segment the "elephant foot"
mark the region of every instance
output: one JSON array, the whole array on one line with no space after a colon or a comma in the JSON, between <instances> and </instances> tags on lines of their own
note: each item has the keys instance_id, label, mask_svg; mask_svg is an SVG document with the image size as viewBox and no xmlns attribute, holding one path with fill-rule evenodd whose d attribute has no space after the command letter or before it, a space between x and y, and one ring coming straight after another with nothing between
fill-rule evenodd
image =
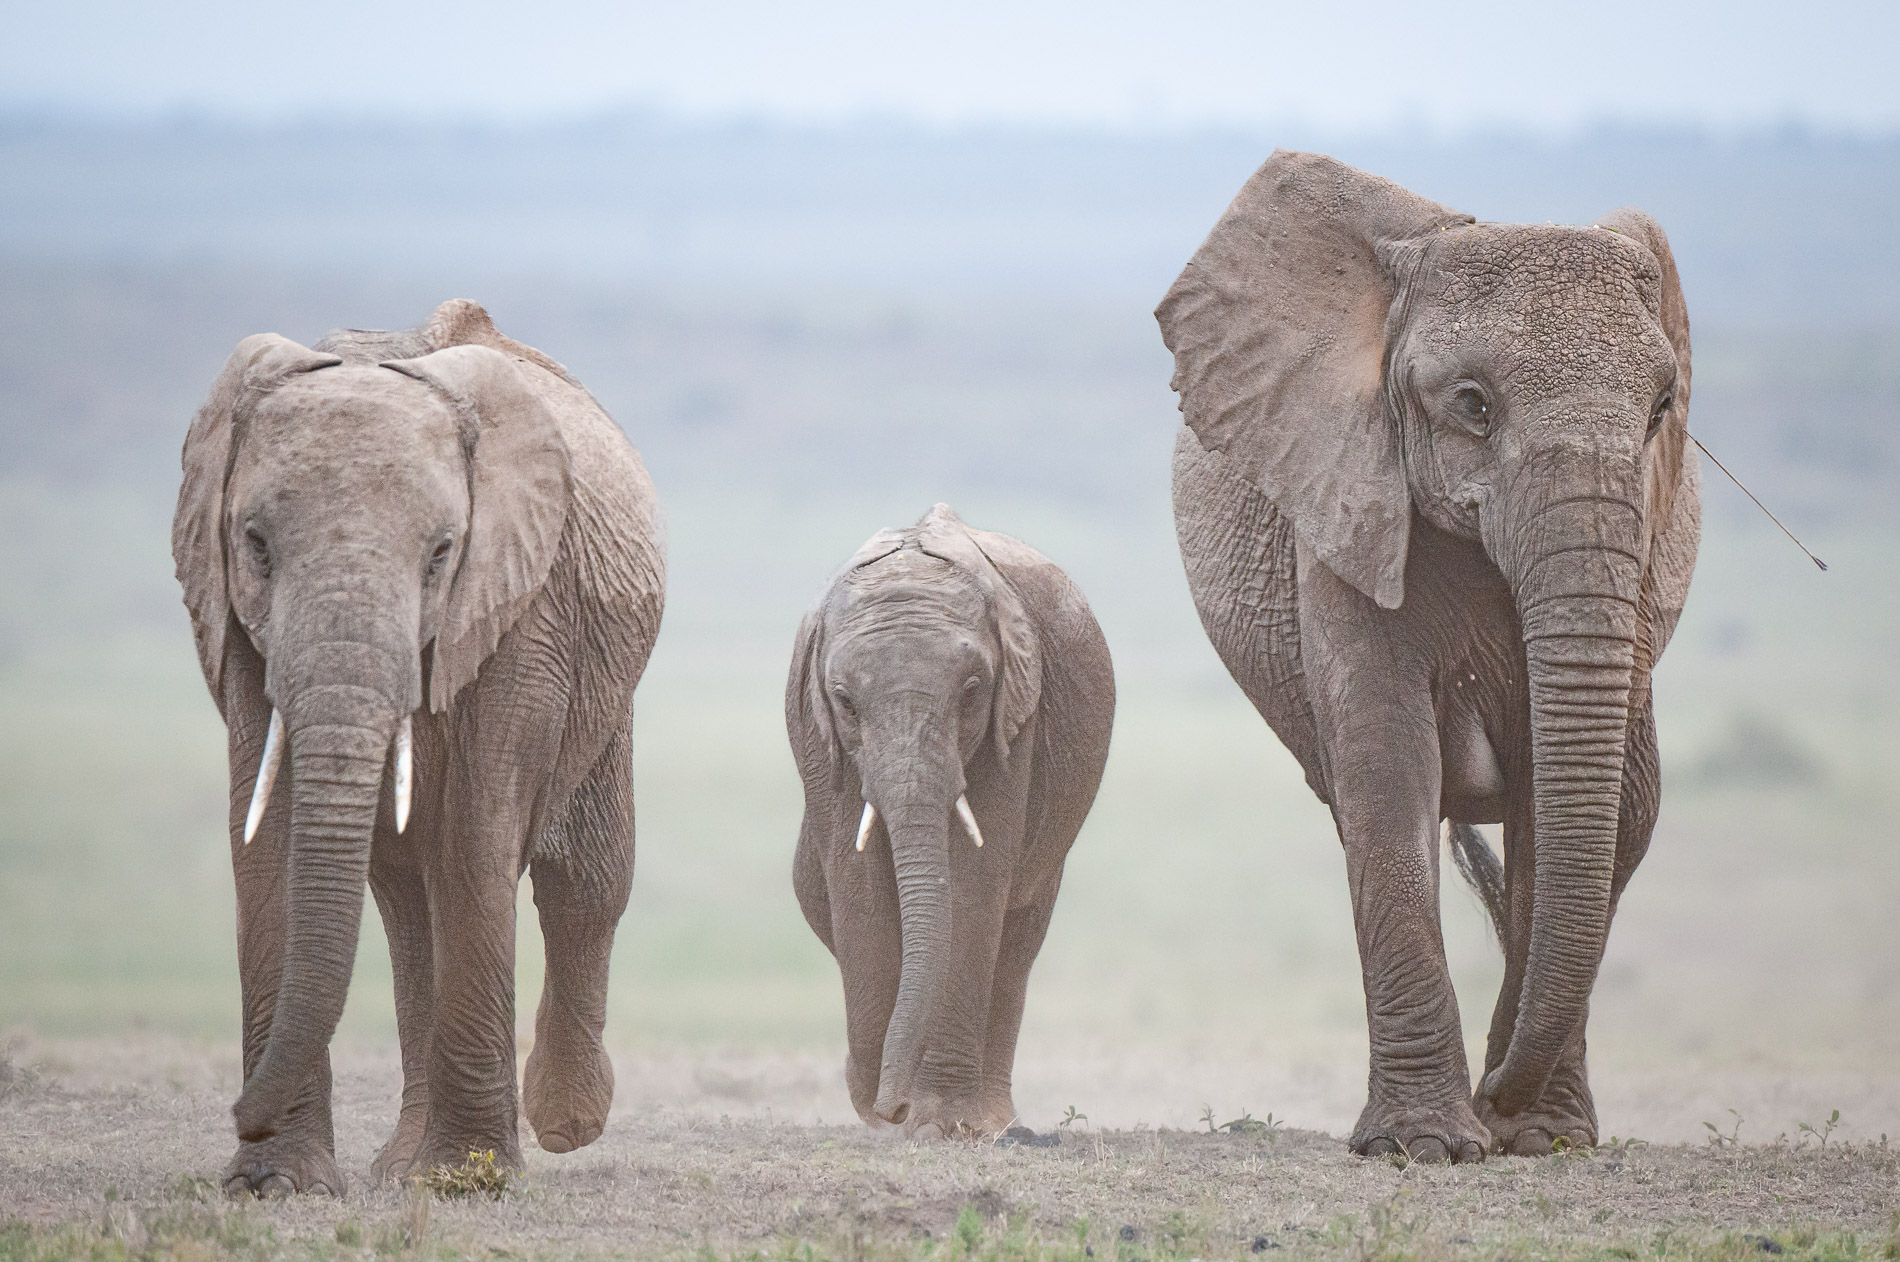
<instances>
[{"instance_id":1,"label":"elephant foot","mask_svg":"<svg viewBox=\"0 0 1900 1262\"><path fill-rule=\"evenodd\" d=\"M469 1131L454 1135L426 1134L410 1166L411 1175L443 1168L457 1169L463 1166L473 1154L494 1152L496 1168L518 1173L525 1169L519 1140L514 1127L509 1127L505 1133L485 1136L478 1131Z\"/></svg>"},{"instance_id":2,"label":"elephant foot","mask_svg":"<svg viewBox=\"0 0 1900 1262\"><path fill-rule=\"evenodd\" d=\"M541 1148L552 1153L565 1153L592 1143L602 1133L612 1101L615 1079L611 1059L597 1042L578 1052L565 1049L551 1040L538 1040L528 1059L524 1076L522 1108Z\"/></svg>"},{"instance_id":3,"label":"elephant foot","mask_svg":"<svg viewBox=\"0 0 1900 1262\"><path fill-rule=\"evenodd\" d=\"M1473 1107L1492 1135L1492 1152L1521 1156L1548 1156L1556 1149L1560 1140L1565 1148L1594 1147L1598 1133L1593 1104L1586 1084L1579 1079L1575 1082L1558 1082L1555 1078L1537 1103L1508 1119L1499 1115L1481 1087L1473 1100Z\"/></svg>"},{"instance_id":4,"label":"elephant foot","mask_svg":"<svg viewBox=\"0 0 1900 1262\"><path fill-rule=\"evenodd\" d=\"M1467 1103L1459 1101L1441 1107L1399 1108L1369 1102L1348 1142L1351 1151L1361 1156L1376 1157L1402 1156L1409 1161L1436 1163L1470 1163L1483 1161L1491 1145L1491 1135Z\"/></svg>"},{"instance_id":5,"label":"elephant foot","mask_svg":"<svg viewBox=\"0 0 1900 1262\"><path fill-rule=\"evenodd\" d=\"M427 1107L411 1107L403 1109L396 1127L373 1161L371 1168L371 1178L378 1182L400 1181L411 1174L426 1131Z\"/></svg>"},{"instance_id":6,"label":"elephant foot","mask_svg":"<svg viewBox=\"0 0 1900 1262\"><path fill-rule=\"evenodd\" d=\"M310 1140L300 1143L282 1135L256 1143L242 1143L220 1176L225 1195L237 1198L277 1199L299 1193L342 1196L346 1185L330 1150Z\"/></svg>"}]
</instances>

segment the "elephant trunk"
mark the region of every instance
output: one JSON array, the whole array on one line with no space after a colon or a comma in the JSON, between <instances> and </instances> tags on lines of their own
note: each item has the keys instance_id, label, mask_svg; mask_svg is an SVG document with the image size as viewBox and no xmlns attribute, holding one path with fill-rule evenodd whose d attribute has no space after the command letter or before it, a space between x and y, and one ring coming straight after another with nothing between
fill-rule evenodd
<instances>
[{"instance_id":1,"label":"elephant trunk","mask_svg":"<svg viewBox=\"0 0 1900 1262\"><path fill-rule=\"evenodd\" d=\"M1641 571L1641 497L1634 475L1599 457L1582 471L1601 492L1567 495L1512 530L1505 569L1515 588L1526 649L1531 733L1534 874L1530 940L1515 1022L1507 1051L1482 1088L1501 1116L1512 1117L1539 1099L1560 1057L1582 1022L1608 935L1634 659Z\"/></svg>"},{"instance_id":2,"label":"elephant trunk","mask_svg":"<svg viewBox=\"0 0 1900 1262\"><path fill-rule=\"evenodd\" d=\"M373 836L393 739L402 716L411 710L420 681L404 677L403 662L415 655L398 633L374 643L312 635L274 648L269 665L270 689L285 714L291 798L286 874L283 961L268 1040L233 1110L239 1138L253 1143L278 1133L319 1064L343 1012L357 949Z\"/></svg>"},{"instance_id":3,"label":"elephant trunk","mask_svg":"<svg viewBox=\"0 0 1900 1262\"><path fill-rule=\"evenodd\" d=\"M884 1041L874 1113L887 1122L902 1124L916 1105L922 1062L933 1018L941 1004L951 957L952 903L949 881L952 804L961 792L961 769L952 744L941 735L923 736L935 723L919 713L894 740L876 742L867 763L866 796L876 807L890 837L900 914L902 954L898 991Z\"/></svg>"}]
</instances>

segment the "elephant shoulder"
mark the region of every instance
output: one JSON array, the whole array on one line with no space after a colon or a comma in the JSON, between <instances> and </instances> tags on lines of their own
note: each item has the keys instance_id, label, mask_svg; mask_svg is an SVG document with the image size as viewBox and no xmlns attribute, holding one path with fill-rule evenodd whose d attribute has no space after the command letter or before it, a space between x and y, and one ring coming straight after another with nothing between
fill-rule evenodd
<instances>
[{"instance_id":1,"label":"elephant shoulder","mask_svg":"<svg viewBox=\"0 0 1900 1262\"><path fill-rule=\"evenodd\" d=\"M1317 730L1304 675L1300 643L1296 547L1291 520L1257 488L1234 471L1221 454L1204 448L1191 429L1180 427L1173 459L1173 500L1178 542L1192 598L1207 636L1233 679L1303 768L1309 785L1324 799L1329 798L1320 756Z\"/></svg>"}]
</instances>

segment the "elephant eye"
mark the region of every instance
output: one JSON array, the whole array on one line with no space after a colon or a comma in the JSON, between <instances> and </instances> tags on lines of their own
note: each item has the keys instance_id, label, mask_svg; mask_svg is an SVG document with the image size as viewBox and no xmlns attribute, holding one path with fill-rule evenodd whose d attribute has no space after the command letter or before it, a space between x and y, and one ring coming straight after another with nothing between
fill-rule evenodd
<instances>
[{"instance_id":1,"label":"elephant eye","mask_svg":"<svg viewBox=\"0 0 1900 1262\"><path fill-rule=\"evenodd\" d=\"M1483 390L1475 385L1467 384L1454 391L1451 401L1452 412L1459 422L1472 431L1481 436L1488 434L1491 424L1491 406Z\"/></svg>"},{"instance_id":2,"label":"elephant eye","mask_svg":"<svg viewBox=\"0 0 1900 1262\"><path fill-rule=\"evenodd\" d=\"M446 561L453 548L453 537L444 536L436 545L431 552L428 564L428 569L431 574L438 572Z\"/></svg>"},{"instance_id":3,"label":"elephant eye","mask_svg":"<svg viewBox=\"0 0 1900 1262\"><path fill-rule=\"evenodd\" d=\"M266 576L270 571L270 553L268 543L255 525L246 527L245 540L254 562Z\"/></svg>"},{"instance_id":4,"label":"elephant eye","mask_svg":"<svg viewBox=\"0 0 1900 1262\"><path fill-rule=\"evenodd\" d=\"M1665 390L1657 400L1650 415L1646 438L1653 438L1659 431L1673 403L1673 390Z\"/></svg>"},{"instance_id":5,"label":"elephant eye","mask_svg":"<svg viewBox=\"0 0 1900 1262\"><path fill-rule=\"evenodd\" d=\"M963 689L966 694L973 693L980 688L982 681L980 676L972 675L965 682Z\"/></svg>"},{"instance_id":6,"label":"elephant eye","mask_svg":"<svg viewBox=\"0 0 1900 1262\"><path fill-rule=\"evenodd\" d=\"M847 716L855 716L855 706L841 685L835 685L832 690L833 696L840 710Z\"/></svg>"}]
</instances>

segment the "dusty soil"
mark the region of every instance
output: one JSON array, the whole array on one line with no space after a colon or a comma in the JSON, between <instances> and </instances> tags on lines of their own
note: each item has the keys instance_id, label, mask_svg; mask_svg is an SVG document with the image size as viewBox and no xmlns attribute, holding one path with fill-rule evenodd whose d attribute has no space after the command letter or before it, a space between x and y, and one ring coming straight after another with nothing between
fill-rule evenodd
<instances>
[{"instance_id":1,"label":"dusty soil","mask_svg":"<svg viewBox=\"0 0 1900 1262\"><path fill-rule=\"evenodd\" d=\"M1804 1131L1772 1144L1648 1143L1540 1160L1496 1159L1476 1168L1405 1167L1351 1157L1338 1139L1310 1130L1211 1132L1205 1126L1101 1128L1085 1121L1044 1129L1055 1145L905 1144L832 1114L820 1125L810 1116L836 1098L830 1058L744 1055L623 1057L622 1100L604 1138L588 1150L557 1157L528 1146L528 1175L500 1201L444 1201L366 1183L367 1164L393 1117L398 1069L389 1050L338 1049L338 1157L354 1181L347 1197L231 1206L215 1193L215 1177L231 1146L227 1113L236 1078L233 1048L150 1038L98 1043L16 1042L0 1098L0 1231L0 1258L366 1256L365 1251L453 1256L956 1256L1144 1258L1247 1255L1380 1256L1748 1256L1781 1249L1793 1256L1900 1256L1900 1145L1838 1130L1824 1147Z\"/></svg>"}]
</instances>

